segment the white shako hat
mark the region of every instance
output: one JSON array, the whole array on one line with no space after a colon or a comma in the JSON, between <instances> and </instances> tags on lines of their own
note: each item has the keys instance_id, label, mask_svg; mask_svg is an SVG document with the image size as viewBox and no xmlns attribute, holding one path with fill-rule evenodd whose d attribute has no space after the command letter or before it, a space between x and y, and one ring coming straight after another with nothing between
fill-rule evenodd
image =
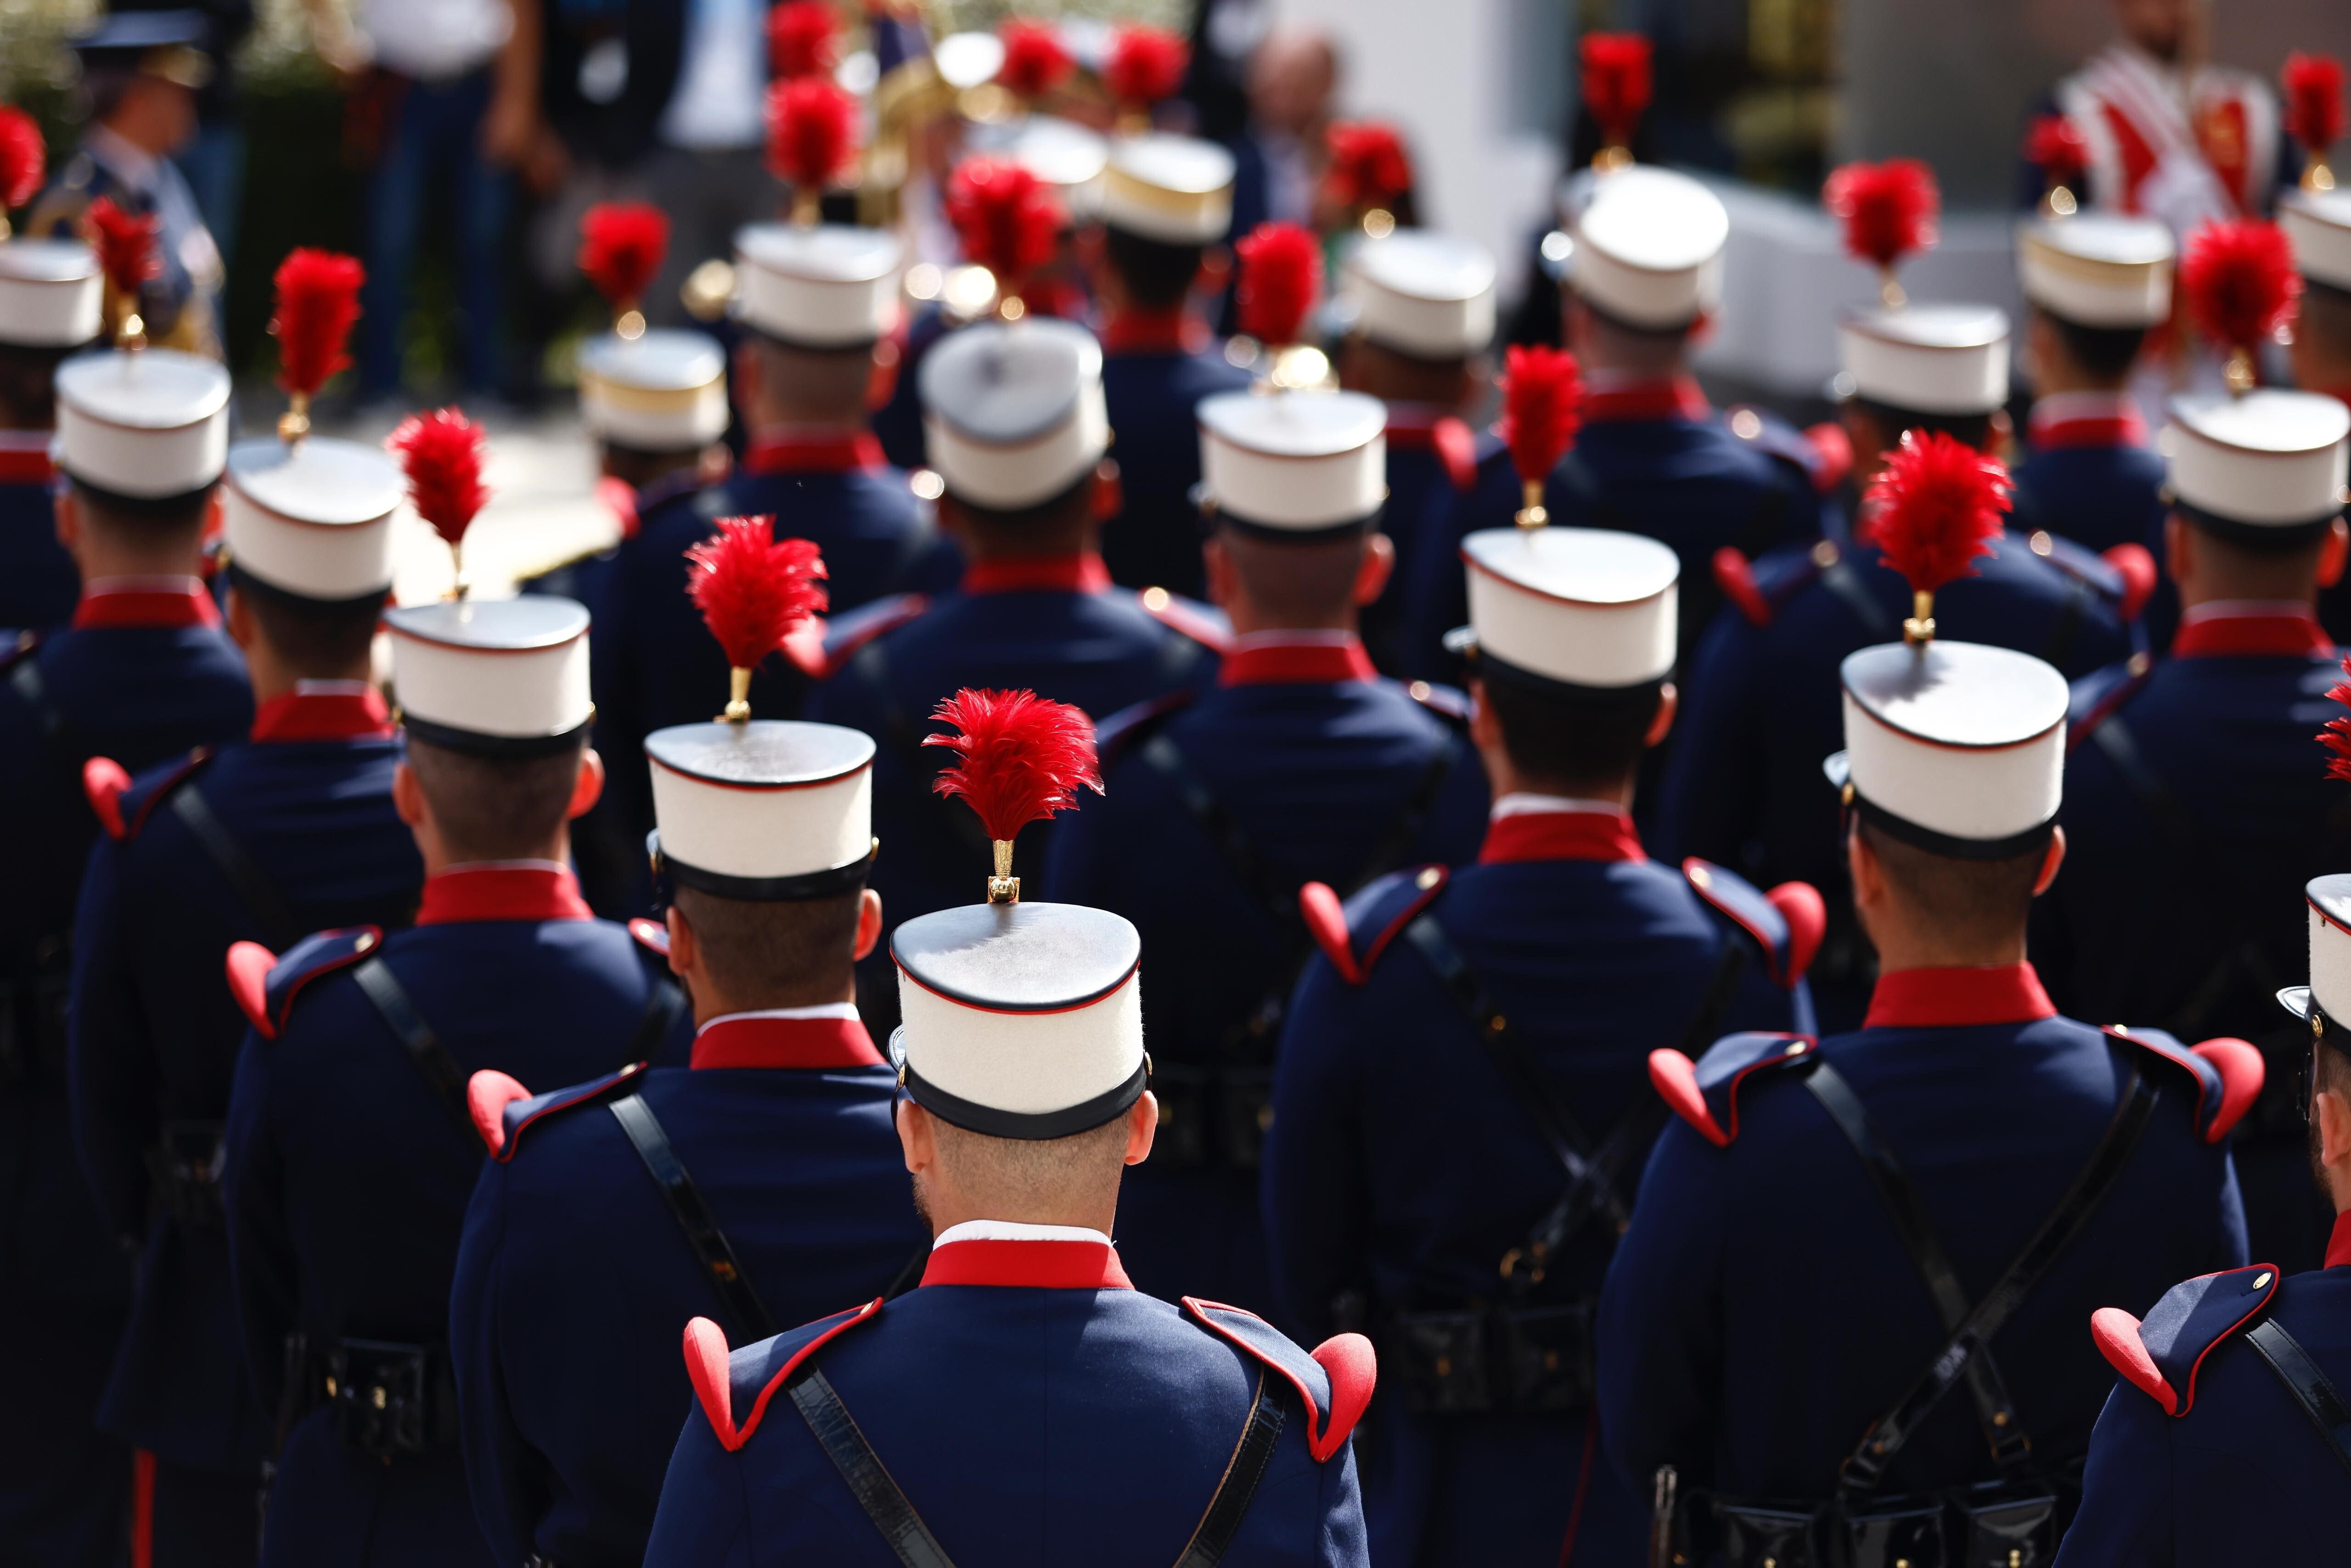
<instances>
[{"instance_id":1,"label":"white shako hat","mask_svg":"<svg viewBox=\"0 0 2351 1568\"><path fill-rule=\"evenodd\" d=\"M1358 245L1347 260L1342 293L1354 329L1374 344L1422 360L1457 361L1484 351L1494 340L1496 266L1491 254L1473 241L1426 230L1401 229Z\"/></svg>"},{"instance_id":2,"label":"white shako hat","mask_svg":"<svg viewBox=\"0 0 2351 1568\"><path fill-rule=\"evenodd\" d=\"M290 444L276 437L241 441L229 449L223 496L224 536L234 569L283 592L329 603L382 595L392 584L392 518L407 492L401 466L379 447L312 435Z\"/></svg>"},{"instance_id":3,"label":"white shako hat","mask_svg":"<svg viewBox=\"0 0 2351 1568\"><path fill-rule=\"evenodd\" d=\"M2309 985L2283 988L2277 993L2280 1004L2309 1023L2314 1040L2330 1037L2338 1049L2351 1053L2351 874L2335 873L2314 878L2306 884Z\"/></svg>"},{"instance_id":4,"label":"white shako hat","mask_svg":"<svg viewBox=\"0 0 2351 1568\"><path fill-rule=\"evenodd\" d=\"M1041 503L1067 490L1098 464L1110 446L1100 345L1085 329L1052 319L1033 319L1013 323L978 323L948 335L925 354L918 376L930 459L950 493L961 501L995 510L1016 510Z\"/></svg>"},{"instance_id":5,"label":"white shako hat","mask_svg":"<svg viewBox=\"0 0 2351 1568\"><path fill-rule=\"evenodd\" d=\"M1278 392L1270 395L1237 392L1209 395L1197 407L1205 497L1220 519L1253 531L1291 538L1332 534L1361 528L1377 517L1385 500L1385 406L1377 399L1359 392Z\"/></svg>"},{"instance_id":6,"label":"white shako hat","mask_svg":"<svg viewBox=\"0 0 2351 1568\"><path fill-rule=\"evenodd\" d=\"M1480 675L1585 696L1646 687L1670 674L1677 655L1678 559L1673 549L1649 538L1623 532L1562 527L1479 530L1463 540L1470 624L1447 635L1447 648L1472 657Z\"/></svg>"},{"instance_id":7,"label":"white shako hat","mask_svg":"<svg viewBox=\"0 0 2351 1568\"><path fill-rule=\"evenodd\" d=\"M725 898L767 903L833 897L862 885L877 843L872 833L872 767L877 747L860 731L825 724L760 720L692 724L659 729L646 738L656 827L648 843L657 876Z\"/></svg>"},{"instance_id":8,"label":"white shako hat","mask_svg":"<svg viewBox=\"0 0 2351 1568\"><path fill-rule=\"evenodd\" d=\"M2279 221L2293 246L2297 267L2307 281L2351 292L2351 189L2338 188L2327 192L2291 191L2279 200Z\"/></svg>"},{"instance_id":9,"label":"white shako hat","mask_svg":"<svg viewBox=\"0 0 2351 1568\"><path fill-rule=\"evenodd\" d=\"M1859 817L1898 840L1947 858L1990 860L2015 857L2035 848L2055 819L2061 800L2069 687L2059 671L2030 654L1982 644L1934 639L1869 646L1846 656L1841 667L1844 749L1825 759L1824 771Z\"/></svg>"},{"instance_id":10,"label":"white shako hat","mask_svg":"<svg viewBox=\"0 0 2351 1568\"><path fill-rule=\"evenodd\" d=\"M1720 307L1723 285L1723 254L1729 234L1729 215L1719 198L1698 181L1669 171L1635 165L1594 181L1590 198L1572 218L1573 254L1568 278L1576 293L1602 315L1636 328L1662 330L1686 329Z\"/></svg>"},{"instance_id":11,"label":"white shako hat","mask_svg":"<svg viewBox=\"0 0 2351 1568\"><path fill-rule=\"evenodd\" d=\"M2315 529L2342 513L2346 498L2346 460L2351 458L2351 410L2334 398L2314 393L2262 389L2235 398L2223 393L2181 395L2173 399L2160 445L2168 459L2170 503L2186 517L2222 536L2251 534L2275 539L2280 530Z\"/></svg>"},{"instance_id":12,"label":"white shako hat","mask_svg":"<svg viewBox=\"0 0 2351 1568\"><path fill-rule=\"evenodd\" d=\"M799 226L784 223L748 225L736 234L737 293L732 308L742 322L758 332L793 346L821 350L854 348L870 344L894 330L899 314L901 241L884 231L843 225Z\"/></svg>"},{"instance_id":13,"label":"white shako hat","mask_svg":"<svg viewBox=\"0 0 2351 1568\"><path fill-rule=\"evenodd\" d=\"M1204 246L1224 241L1230 229L1236 160L1218 144L1195 138L1151 131L1118 140L1111 148L1102 178L1101 217L1106 225L1144 239L1172 246Z\"/></svg>"},{"instance_id":14,"label":"white shako hat","mask_svg":"<svg viewBox=\"0 0 2351 1568\"><path fill-rule=\"evenodd\" d=\"M75 348L98 339L102 326L103 277L93 250L77 240L21 239L0 245L0 343L25 348Z\"/></svg>"},{"instance_id":15,"label":"white shako hat","mask_svg":"<svg viewBox=\"0 0 2351 1568\"><path fill-rule=\"evenodd\" d=\"M580 400L582 421L590 432L602 440L639 450L668 453L698 450L721 438L729 422L726 355L716 340L697 331L653 329L632 339L608 332L590 340L582 349L580 365Z\"/></svg>"},{"instance_id":16,"label":"white shako hat","mask_svg":"<svg viewBox=\"0 0 2351 1568\"><path fill-rule=\"evenodd\" d=\"M1840 360L1858 396L1901 410L1921 413L1962 416L1988 414L2005 404L2009 392L2010 323L2005 314L1992 306L1962 304L1922 305L1847 311L1838 322Z\"/></svg>"},{"instance_id":17,"label":"white shako hat","mask_svg":"<svg viewBox=\"0 0 2351 1568\"><path fill-rule=\"evenodd\" d=\"M2177 247L2168 226L2156 220L2095 213L2061 219L2044 219L2021 225L2017 234L2018 267L2022 295L2036 307L2066 322L2091 329L2147 329L2170 318Z\"/></svg>"},{"instance_id":18,"label":"white shako hat","mask_svg":"<svg viewBox=\"0 0 2351 1568\"><path fill-rule=\"evenodd\" d=\"M58 465L76 481L127 497L156 499L205 490L222 476L228 449L230 377L220 363L172 350L107 350L68 359L55 372Z\"/></svg>"},{"instance_id":19,"label":"white shako hat","mask_svg":"<svg viewBox=\"0 0 2351 1568\"><path fill-rule=\"evenodd\" d=\"M1057 116L1031 114L1013 126L999 144L990 146L985 138L976 141L976 150L1003 158L1026 170L1059 196L1069 224L1089 223L1101 215L1110 147L1105 138L1087 127Z\"/></svg>"},{"instance_id":20,"label":"white shako hat","mask_svg":"<svg viewBox=\"0 0 2351 1568\"><path fill-rule=\"evenodd\" d=\"M593 716L589 677L589 613L571 599L532 595L504 601L458 600L391 610L384 616L391 637L394 696L402 724L415 737L447 748L495 758L519 759L553 754L577 742Z\"/></svg>"}]
</instances>

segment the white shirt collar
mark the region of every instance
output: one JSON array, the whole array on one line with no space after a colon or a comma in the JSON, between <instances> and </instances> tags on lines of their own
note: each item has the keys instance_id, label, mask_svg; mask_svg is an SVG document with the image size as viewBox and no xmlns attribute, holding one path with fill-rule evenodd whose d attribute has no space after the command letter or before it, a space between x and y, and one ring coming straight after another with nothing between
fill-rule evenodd
<instances>
[{"instance_id":1,"label":"white shirt collar","mask_svg":"<svg viewBox=\"0 0 2351 1568\"><path fill-rule=\"evenodd\" d=\"M1112 1246L1111 1237L1089 1228L979 1219L964 1221L951 1226L935 1237L934 1249L962 1241L988 1240L1085 1242Z\"/></svg>"},{"instance_id":2,"label":"white shirt collar","mask_svg":"<svg viewBox=\"0 0 2351 1568\"><path fill-rule=\"evenodd\" d=\"M1279 647L1303 646L1346 647L1358 641L1358 634L1352 631L1330 629L1270 630L1237 635L1229 639L1229 647L1236 651L1249 651Z\"/></svg>"},{"instance_id":3,"label":"white shirt collar","mask_svg":"<svg viewBox=\"0 0 2351 1568\"><path fill-rule=\"evenodd\" d=\"M2135 400L2127 391L2078 391L2046 394L2033 401L2029 417L2035 423L2128 417L2137 413Z\"/></svg>"},{"instance_id":4,"label":"white shirt collar","mask_svg":"<svg viewBox=\"0 0 2351 1568\"><path fill-rule=\"evenodd\" d=\"M1602 814L1617 817L1629 815L1620 803L1614 801L1518 791L1505 794L1493 802L1489 814L1489 821L1531 814L1557 813Z\"/></svg>"},{"instance_id":5,"label":"white shirt collar","mask_svg":"<svg viewBox=\"0 0 2351 1568\"><path fill-rule=\"evenodd\" d=\"M718 1024L750 1019L857 1019L861 1015L852 1001L796 1008L750 1010L732 1013L713 1019L697 1029L697 1036Z\"/></svg>"},{"instance_id":6,"label":"white shirt collar","mask_svg":"<svg viewBox=\"0 0 2351 1568\"><path fill-rule=\"evenodd\" d=\"M2289 617L2307 620L2314 618L2311 607L2303 601L2208 601L2185 609L2181 612L2179 624L2184 626L2215 619L2230 618Z\"/></svg>"}]
</instances>

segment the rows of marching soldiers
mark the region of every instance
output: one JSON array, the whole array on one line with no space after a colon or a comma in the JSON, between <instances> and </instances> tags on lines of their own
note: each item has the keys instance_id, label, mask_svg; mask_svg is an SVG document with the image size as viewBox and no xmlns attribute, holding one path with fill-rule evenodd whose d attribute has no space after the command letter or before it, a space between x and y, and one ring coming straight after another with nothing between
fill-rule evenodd
<instances>
[{"instance_id":1,"label":"rows of marching soldiers","mask_svg":"<svg viewBox=\"0 0 2351 1568\"><path fill-rule=\"evenodd\" d=\"M2304 177L2275 203L2137 77L2177 71L2137 44L2099 57L2032 137L2044 194L2017 244L2026 316L1904 294L1900 267L1934 237L1932 178L1907 162L1838 170L1825 195L1884 298L1837 320L1843 420L1810 432L1706 402L1687 353L1722 298L1727 215L1704 184L1629 159L1646 46L1603 35L1584 53L1611 145L1562 194L1563 346L1513 346L1484 432L1497 267L1471 243L1395 223L1409 179L1392 133L1346 128L1343 233L1234 227L1231 154L1149 128L1146 90L1110 136L1040 114L927 129L970 143L935 195L965 247L958 285L909 317L900 232L820 220L865 111L825 77L781 83L770 116L791 210L737 235L719 335L645 325L665 228L649 208L591 212L580 259L614 319L582 352L580 401L625 537L503 601L468 592L463 544L484 503L484 434L455 409L416 415L381 451L310 429L358 310L359 264L299 249L276 273L282 418L234 441L227 374L149 336L162 214L96 199L80 235L0 245L7 619L30 626L0 663L0 805L16 875L0 933L0 1562L51 1564L1324 1563L2133 1564L2329 1561L2351 1480L2351 883L2343 859L2351 738L2329 622L2350 549L2351 210L2322 160L2342 120L2340 70L2288 71ZM393 517L410 506L456 558L451 598L392 607ZM2223 204L2181 235L2138 187L2148 144ZM1165 80L1175 41L1137 32L1113 45L1106 79ZM1032 27L987 58L1024 84L1069 68ZM972 57L884 19L922 81ZM2040 394L2022 434L2004 415L2019 347ZM1207 312L1233 238L1233 339Z\"/></svg>"}]
</instances>

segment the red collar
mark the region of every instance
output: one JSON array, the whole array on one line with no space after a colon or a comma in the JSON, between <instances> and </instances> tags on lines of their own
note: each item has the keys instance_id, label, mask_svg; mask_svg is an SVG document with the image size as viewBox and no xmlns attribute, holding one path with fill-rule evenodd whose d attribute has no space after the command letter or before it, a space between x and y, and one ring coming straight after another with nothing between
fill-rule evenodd
<instances>
[{"instance_id":1,"label":"red collar","mask_svg":"<svg viewBox=\"0 0 2351 1568\"><path fill-rule=\"evenodd\" d=\"M1371 681L1378 673L1360 640L1350 634L1343 642L1278 641L1252 643L1245 640L1225 653L1218 681L1224 686L1289 684L1332 685L1351 681Z\"/></svg>"},{"instance_id":2,"label":"red collar","mask_svg":"<svg viewBox=\"0 0 2351 1568\"><path fill-rule=\"evenodd\" d=\"M0 484L47 486L54 477L56 472L46 440L42 444L24 447L0 446Z\"/></svg>"},{"instance_id":3,"label":"red collar","mask_svg":"<svg viewBox=\"0 0 2351 1568\"><path fill-rule=\"evenodd\" d=\"M877 437L869 431L780 431L755 437L746 452L743 466L750 475L780 476L805 474L835 474L883 467L885 459Z\"/></svg>"},{"instance_id":4,"label":"red collar","mask_svg":"<svg viewBox=\"0 0 2351 1568\"><path fill-rule=\"evenodd\" d=\"M131 578L104 579L85 588L71 622L73 629L176 628L215 627L221 622L217 606L197 578Z\"/></svg>"},{"instance_id":5,"label":"red collar","mask_svg":"<svg viewBox=\"0 0 2351 1568\"><path fill-rule=\"evenodd\" d=\"M2055 1011L2029 961L2011 965L1955 967L1927 967L1883 974L1878 977L1864 1023L1864 1029L1980 1026L2027 1022L2054 1017Z\"/></svg>"},{"instance_id":6,"label":"red collar","mask_svg":"<svg viewBox=\"0 0 2351 1568\"><path fill-rule=\"evenodd\" d=\"M2351 1263L2351 1211L2346 1211L2336 1218L2325 1255L2323 1267L2330 1269Z\"/></svg>"},{"instance_id":7,"label":"red collar","mask_svg":"<svg viewBox=\"0 0 2351 1568\"><path fill-rule=\"evenodd\" d=\"M690 1066L695 1069L744 1068L822 1070L883 1065L883 1060L861 1019L829 1018L789 1019L745 1015L716 1019L698 1032L692 1045Z\"/></svg>"},{"instance_id":8,"label":"red collar","mask_svg":"<svg viewBox=\"0 0 2351 1568\"><path fill-rule=\"evenodd\" d=\"M340 689L297 690L265 702L256 710L248 737L255 742L306 742L390 737L392 733L387 705L374 686L360 682L316 683L316 686Z\"/></svg>"},{"instance_id":9,"label":"red collar","mask_svg":"<svg viewBox=\"0 0 2351 1568\"><path fill-rule=\"evenodd\" d=\"M2136 409L2127 409L2116 415L2048 419L2037 413L2029 418L2027 444L2037 450L2093 448L2144 447L2148 444L2146 423Z\"/></svg>"},{"instance_id":10,"label":"red collar","mask_svg":"<svg viewBox=\"0 0 2351 1568\"><path fill-rule=\"evenodd\" d=\"M1100 555L1091 552L1062 555L997 557L971 561L967 568L961 583L962 592L974 595L1031 591L1054 591L1096 594L1107 591L1113 583Z\"/></svg>"},{"instance_id":11,"label":"red collar","mask_svg":"<svg viewBox=\"0 0 2351 1568\"><path fill-rule=\"evenodd\" d=\"M1468 425L1457 416L1429 406L1391 403L1384 432L1391 449L1432 452L1445 466L1449 480L1457 490L1466 490L1474 486L1478 464L1475 437Z\"/></svg>"},{"instance_id":12,"label":"red collar","mask_svg":"<svg viewBox=\"0 0 2351 1568\"><path fill-rule=\"evenodd\" d=\"M2315 618L2306 612L2217 616L2181 622L2170 649L2174 657L2226 656L2332 656L2335 647Z\"/></svg>"},{"instance_id":13,"label":"red collar","mask_svg":"<svg viewBox=\"0 0 2351 1568\"><path fill-rule=\"evenodd\" d=\"M419 926L449 923L570 921L593 919L592 912L580 894L575 875L569 868L549 868L532 864L457 866L427 878L414 924Z\"/></svg>"},{"instance_id":14,"label":"red collar","mask_svg":"<svg viewBox=\"0 0 2351 1568\"><path fill-rule=\"evenodd\" d=\"M1050 1289L1134 1289L1113 1247L1091 1241L980 1239L956 1242L932 1250L920 1284L1029 1287Z\"/></svg>"},{"instance_id":15,"label":"red collar","mask_svg":"<svg viewBox=\"0 0 2351 1568\"><path fill-rule=\"evenodd\" d=\"M1098 334L1104 355L1183 354L1196 353L1207 347L1210 338L1207 326L1182 307L1162 310L1134 309L1112 314L1103 323Z\"/></svg>"},{"instance_id":16,"label":"red collar","mask_svg":"<svg viewBox=\"0 0 2351 1568\"><path fill-rule=\"evenodd\" d=\"M1643 862L1647 858L1631 819L1620 813L1594 811L1529 811L1492 820L1479 855L1479 864L1552 861L1613 862Z\"/></svg>"},{"instance_id":17,"label":"red collar","mask_svg":"<svg viewBox=\"0 0 2351 1568\"><path fill-rule=\"evenodd\" d=\"M1604 389L1586 389L1582 402L1583 417L1588 422L1659 421L1676 417L1694 422L1709 417L1713 410L1694 380L1685 376L1662 382Z\"/></svg>"}]
</instances>

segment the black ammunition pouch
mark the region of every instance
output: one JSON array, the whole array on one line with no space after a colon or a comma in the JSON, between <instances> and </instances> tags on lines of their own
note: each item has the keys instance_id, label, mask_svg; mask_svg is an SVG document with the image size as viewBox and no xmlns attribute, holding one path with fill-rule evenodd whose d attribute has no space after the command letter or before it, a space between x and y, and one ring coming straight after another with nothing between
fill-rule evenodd
<instances>
[{"instance_id":1,"label":"black ammunition pouch","mask_svg":"<svg viewBox=\"0 0 2351 1568\"><path fill-rule=\"evenodd\" d=\"M1496 1305L1458 1310L1394 1313L1381 1336L1380 1363L1390 1377L1400 1381L1408 1410L1420 1415L1562 1412L1589 1406L1595 1394L1592 1328L1595 1301L1590 1298L1559 1306Z\"/></svg>"},{"instance_id":2,"label":"black ammunition pouch","mask_svg":"<svg viewBox=\"0 0 2351 1568\"><path fill-rule=\"evenodd\" d=\"M459 1417L453 1368L443 1346L345 1339L332 1342L312 1357L310 1404L329 1406L336 1429L348 1446L380 1459L422 1454L458 1441Z\"/></svg>"},{"instance_id":3,"label":"black ammunition pouch","mask_svg":"<svg viewBox=\"0 0 2351 1568\"><path fill-rule=\"evenodd\" d=\"M1270 1066L1155 1062L1152 1087L1159 1104L1159 1130L1153 1148L1153 1163L1156 1166L1255 1170L1260 1163L1262 1145L1272 1121L1272 1072Z\"/></svg>"},{"instance_id":4,"label":"black ammunition pouch","mask_svg":"<svg viewBox=\"0 0 2351 1568\"><path fill-rule=\"evenodd\" d=\"M0 980L0 1088L38 1079L61 1085L66 1080L68 1043L68 1013L70 982L60 957L55 966L44 963L35 974Z\"/></svg>"},{"instance_id":5,"label":"black ammunition pouch","mask_svg":"<svg viewBox=\"0 0 2351 1568\"><path fill-rule=\"evenodd\" d=\"M219 1228L225 1221L220 1181L225 1154L225 1124L217 1121L179 1121L162 1123L158 1143L146 1151L146 1163L159 1206L181 1224L194 1228Z\"/></svg>"},{"instance_id":6,"label":"black ammunition pouch","mask_svg":"<svg viewBox=\"0 0 2351 1568\"><path fill-rule=\"evenodd\" d=\"M1676 1552L1694 1563L1715 1555L1732 1568L2043 1568L2053 1561L2063 1528L2078 1499L2078 1474L2048 1485L2040 1477L2006 1479L1941 1493L1891 1497L1822 1508L1694 1497L1683 1528L1676 1532Z\"/></svg>"}]
</instances>

